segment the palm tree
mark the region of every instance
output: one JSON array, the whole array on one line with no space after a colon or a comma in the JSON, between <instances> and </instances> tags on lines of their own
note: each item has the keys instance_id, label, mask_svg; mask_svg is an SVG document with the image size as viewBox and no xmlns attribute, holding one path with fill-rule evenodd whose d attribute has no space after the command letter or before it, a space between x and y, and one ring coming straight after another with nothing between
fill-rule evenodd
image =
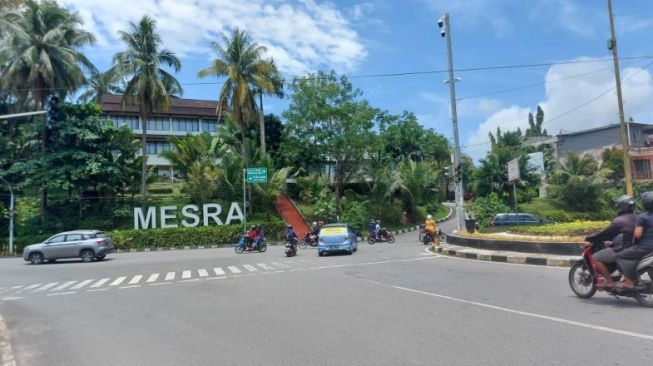
<instances>
[{"instance_id":1,"label":"palm tree","mask_svg":"<svg viewBox=\"0 0 653 366\"><path fill-rule=\"evenodd\" d=\"M164 152L160 155L169 160L175 170L186 176L192 166L198 162L202 163L206 162L210 165L214 165L218 156L216 152L219 146L220 140L217 136L213 136L206 131L198 135L189 135L182 137L172 137L168 140L172 144L173 149Z\"/></svg>"},{"instance_id":2,"label":"palm tree","mask_svg":"<svg viewBox=\"0 0 653 366\"><path fill-rule=\"evenodd\" d=\"M265 47L259 45L251 39L249 33L235 28L230 37L222 33L222 43L213 42L212 45L217 54L217 58L213 62L211 66L200 71L198 75L200 78L213 77L227 77L219 93L218 113L220 116L222 109L222 104L225 100L230 106L232 118L240 127L242 144L243 163L246 168L250 164L250 159L248 146L245 142L247 133L246 126L254 120L257 114L257 107L255 99L256 94L280 95L283 82L273 61L262 59L263 54L267 51Z\"/></svg>"},{"instance_id":3,"label":"palm tree","mask_svg":"<svg viewBox=\"0 0 653 366\"><path fill-rule=\"evenodd\" d=\"M175 77L161 67L163 64L173 68L176 73L181 69L181 63L174 53L166 49L161 49L161 39L155 31L156 20L144 15L138 23L129 22L129 32L119 31L120 38L127 46L127 50L117 53L113 59L114 67L109 71L119 77L126 77L128 81L122 98L122 105L138 105L140 118L142 122L142 159L141 194L144 207L147 203L147 117L156 109L168 109L171 93L181 93L183 89Z\"/></svg>"},{"instance_id":4,"label":"palm tree","mask_svg":"<svg viewBox=\"0 0 653 366\"><path fill-rule=\"evenodd\" d=\"M69 93L78 89L85 82L84 69L94 72L95 68L78 48L95 43L95 37L91 33L81 29L82 21L77 13L70 13L53 1L39 1L27 0L24 7L18 8L9 7L2 10L0 17L0 27L3 31L0 37L0 61L3 65L0 77L0 85L18 97L19 103L23 105L32 100L38 109L43 108L49 95L56 94L62 99ZM41 221L45 220L47 205L47 188L41 187L40 209ZM47 130L43 128L42 141L42 150L45 151L47 142Z\"/></svg>"},{"instance_id":5,"label":"palm tree","mask_svg":"<svg viewBox=\"0 0 653 366\"><path fill-rule=\"evenodd\" d=\"M114 94L120 93L120 89L117 82L114 74L110 72L103 73L95 71L96 72L92 72L86 83L86 90L80 95L79 100L83 102L89 102L100 103L103 95L111 93Z\"/></svg>"}]
</instances>

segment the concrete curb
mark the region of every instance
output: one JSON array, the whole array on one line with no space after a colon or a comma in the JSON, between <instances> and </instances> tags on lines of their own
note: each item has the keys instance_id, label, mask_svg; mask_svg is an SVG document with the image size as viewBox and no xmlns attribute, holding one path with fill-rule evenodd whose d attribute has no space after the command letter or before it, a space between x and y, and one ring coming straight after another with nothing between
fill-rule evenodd
<instances>
[{"instance_id":1,"label":"concrete curb","mask_svg":"<svg viewBox=\"0 0 653 366\"><path fill-rule=\"evenodd\" d=\"M581 258L577 256L550 255L542 254L534 254L514 252L481 250L465 247L444 244L437 248L431 246L425 250L433 255L438 254L467 259L517 264L523 264L547 266L560 267L570 267Z\"/></svg>"}]
</instances>

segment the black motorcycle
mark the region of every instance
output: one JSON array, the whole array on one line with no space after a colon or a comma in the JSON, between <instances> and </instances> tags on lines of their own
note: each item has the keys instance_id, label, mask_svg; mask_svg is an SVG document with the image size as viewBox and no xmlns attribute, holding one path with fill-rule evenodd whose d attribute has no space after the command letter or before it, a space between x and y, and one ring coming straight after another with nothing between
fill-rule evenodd
<instances>
[{"instance_id":1,"label":"black motorcycle","mask_svg":"<svg viewBox=\"0 0 653 366\"><path fill-rule=\"evenodd\" d=\"M316 247L318 243L317 242L317 238L318 236L314 233L306 233L306 234L303 239L299 244L301 249L305 249L308 247L306 246Z\"/></svg>"}]
</instances>

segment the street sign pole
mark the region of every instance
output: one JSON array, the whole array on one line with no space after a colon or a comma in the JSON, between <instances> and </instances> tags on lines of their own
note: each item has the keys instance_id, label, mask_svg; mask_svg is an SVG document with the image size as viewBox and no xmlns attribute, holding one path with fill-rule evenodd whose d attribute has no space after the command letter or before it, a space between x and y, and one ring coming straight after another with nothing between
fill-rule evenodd
<instances>
[{"instance_id":1,"label":"street sign pole","mask_svg":"<svg viewBox=\"0 0 653 366\"><path fill-rule=\"evenodd\" d=\"M247 216L246 197L246 191L247 173L247 169L243 169L243 213L244 235L246 234L247 230L247 221L246 214Z\"/></svg>"},{"instance_id":2,"label":"street sign pole","mask_svg":"<svg viewBox=\"0 0 653 366\"><path fill-rule=\"evenodd\" d=\"M514 208L515 213L517 213L517 200L516 181L519 180L520 176L519 162L519 158L516 158L509 161L507 165L508 175L508 181L512 183L513 188Z\"/></svg>"}]
</instances>

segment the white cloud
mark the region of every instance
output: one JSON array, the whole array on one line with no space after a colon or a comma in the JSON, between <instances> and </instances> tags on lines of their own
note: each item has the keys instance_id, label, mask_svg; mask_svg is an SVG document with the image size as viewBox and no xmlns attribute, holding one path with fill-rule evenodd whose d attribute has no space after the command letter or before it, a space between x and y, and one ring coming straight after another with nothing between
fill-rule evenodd
<instances>
[{"instance_id":1,"label":"white cloud","mask_svg":"<svg viewBox=\"0 0 653 366\"><path fill-rule=\"evenodd\" d=\"M496 131L496 127L501 127L502 131L514 130L519 126L524 132L528 126L528 111L532 112L538 103L545 112L544 126L550 134L558 134L561 130L566 132L582 130L618 122L618 112L614 76L609 64L604 62L591 62L593 58L582 58L574 61L589 61L587 62L555 65L550 68L545 77L545 99L528 107L513 106L494 112L481 123L478 129L467 141L468 151L472 156L481 157L489 150L488 133ZM629 67L622 70L622 84L625 114L626 118L631 116L638 122L653 123L653 105L650 101L653 97L653 82L650 72L646 69Z\"/></svg>"},{"instance_id":2,"label":"white cloud","mask_svg":"<svg viewBox=\"0 0 653 366\"><path fill-rule=\"evenodd\" d=\"M538 4L533 7L530 16L531 20L538 20L543 24L563 28L577 35L588 37L592 37L596 35L599 30L603 29L607 20L607 14L600 13L596 7L592 7L580 5L569 0L541 0Z\"/></svg>"},{"instance_id":3,"label":"white cloud","mask_svg":"<svg viewBox=\"0 0 653 366\"><path fill-rule=\"evenodd\" d=\"M430 7L434 10L440 13L449 12L452 18L455 18L455 24L460 27L464 24L472 24L476 26L480 25L484 27L489 26L496 35L500 37L509 36L513 29L513 26L507 15L506 9L514 5L514 0L423 0ZM456 25L452 25L454 33Z\"/></svg>"},{"instance_id":4,"label":"white cloud","mask_svg":"<svg viewBox=\"0 0 653 366\"><path fill-rule=\"evenodd\" d=\"M181 55L205 55L209 59L214 56L209 45L211 41L220 40L219 34L237 27L249 31L256 42L269 48L268 56L274 58L281 71L294 75L325 68L332 68L339 72L346 72L356 68L368 55L346 16L329 3L318 3L313 0L299 0L289 3L272 0L233 1L229 0L191 0L182 2L175 0L114 0L110 1L58 0L64 5L78 11L85 22L85 28L95 33L98 39L98 46L105 51L109 49L114 52L124 47L117 39L118 30L127 30L127 21L136 22L143 15L147 14L157 20L158 29L166 47ZM358 15L370 10L369 6L363 6L353 14Z\"/></svg>"}]
</instances>

